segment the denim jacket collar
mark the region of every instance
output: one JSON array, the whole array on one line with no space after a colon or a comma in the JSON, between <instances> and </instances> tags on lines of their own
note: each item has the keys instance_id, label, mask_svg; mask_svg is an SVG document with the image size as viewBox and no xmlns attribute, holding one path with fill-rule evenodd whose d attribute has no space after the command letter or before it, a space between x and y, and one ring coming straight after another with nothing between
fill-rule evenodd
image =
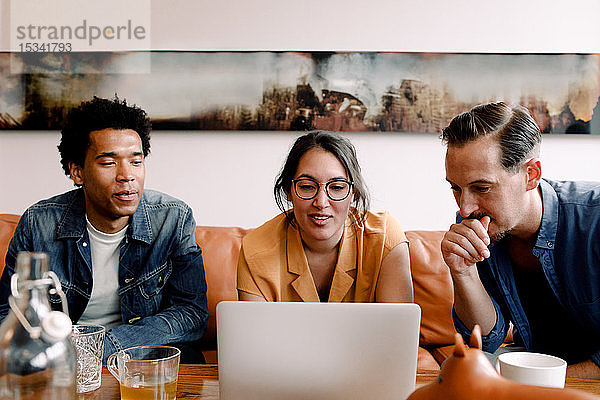
<instances>
[{"instance_id":1,"label":"denim jacket collar","mask_svg":"<svg viewBox=\"0 0 600 400\"><path fill-rule=\"evenodd\" d=\"M79 238L83 237L86 228L85 215L85 202L83 190L81 188L72 192L73 194L69 200L69 202L62 214L62 216L57 228L56 235L57 239L72 238Z\"/></svg>"},{"instance_id":2,"label":"denim jacket collar","mask_svg":"<svg viewBox=\"0 0 600 400\"><path fill-rule=\"evenodd\" d=\"M72 238L79 238L83 237L86 230L85 209L85 201L83 189L75 190L70 202L66 207L58 226L56 235L57 239ZM134 214L130 219L127 236L134 240L140 241L149 244L154 241L154 236L152 232L148 209L144 196L142 195L140 202Z\"/></svg>"},{"instance_id":3,"label":"denim jacket collar","mask_svg":"<svg viewBox=\"0 0 600 400\"><path fill-rule=\"evenodd\" d=\"M143 194L136 211L130 219L130 226L128 230L128 233L132 239L143 242L150 245L155 239L151 227L148 207Z\"/></svg>"}]
</instances>

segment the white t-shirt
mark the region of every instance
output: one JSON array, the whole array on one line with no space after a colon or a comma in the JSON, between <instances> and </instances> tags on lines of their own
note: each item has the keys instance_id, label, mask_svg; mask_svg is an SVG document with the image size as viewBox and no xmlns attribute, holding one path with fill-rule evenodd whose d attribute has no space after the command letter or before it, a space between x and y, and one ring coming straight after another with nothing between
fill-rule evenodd
<instances>
[{"instance_id":1,"label":"white t-shirt","mask_svg":"<svg viewBox=\"0 0 600 400\"><path fill-rule=\"evenodd\" d=\"M78 323L91 323L103 325L107 330L122 323L121 318L119 292L118 273L120 249L127 230L127 226L117 233L109 234L97 230L89 221L86 214L87 229L90 241L90 247L92 263L92 277L93 285L90 299Z\"/></svg>"}]
</instances>

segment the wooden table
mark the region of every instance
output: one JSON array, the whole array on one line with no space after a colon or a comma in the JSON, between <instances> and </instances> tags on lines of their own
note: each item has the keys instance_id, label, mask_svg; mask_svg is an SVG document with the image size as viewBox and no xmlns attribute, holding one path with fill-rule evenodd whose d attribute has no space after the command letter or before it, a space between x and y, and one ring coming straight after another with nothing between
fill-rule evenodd
<instances>
[{"instance_id":1,"label":"wooden table","mask_svg":"<svg viewBox=\"0 0 600 400\"><path fill-rule=\"evenodd\" d=\"M216 364L208 364L206 365L181 365L180 368L177 389L177 400L196 399L219 399L218 369ZM102 384L101 388L95 391L79 395L79 400L111 400L120 399L119 383L115 379L104 366L102 376ZM578 389L595 394L600 396L600 380L566 378L566 387ZM419 371L416 380L416 386L419 387L436 379L438 375L439 371Z\"/></svg>"}]
</instances>

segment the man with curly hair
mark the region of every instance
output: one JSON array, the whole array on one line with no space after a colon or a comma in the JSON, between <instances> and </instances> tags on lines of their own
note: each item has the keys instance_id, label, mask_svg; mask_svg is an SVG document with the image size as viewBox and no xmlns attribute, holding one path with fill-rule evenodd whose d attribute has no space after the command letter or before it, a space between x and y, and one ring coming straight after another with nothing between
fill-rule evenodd
<instances>
[{"instance_id":1,"label":"man with curly hair","mask_svg":"<svg viewBox=\"0 0 600 400\"><path fill-rule=\"evenodd\" d=\"M112 100L95 97L72 110L61 133L59 148L62 167L78 188L35 204L27 209L20 220L8 249L4 271L0 280L0 317L7 316L11 277L14 273L17 254L21 251L46 252L50 258L50 268L57 274L66 295L71 319L75 323L95 323L105 326L104 361L113 352L136 345L171 344L182 349L182 362L203 362L202 352L193 345L205 331L208 317L205 278L201 250L195 241L194 231L196 226L191 210L185 203L157 191L144 190L145 158L149 153L151 123L143 109L128 105L116 97Z\"/></svg>"}]
</instances>

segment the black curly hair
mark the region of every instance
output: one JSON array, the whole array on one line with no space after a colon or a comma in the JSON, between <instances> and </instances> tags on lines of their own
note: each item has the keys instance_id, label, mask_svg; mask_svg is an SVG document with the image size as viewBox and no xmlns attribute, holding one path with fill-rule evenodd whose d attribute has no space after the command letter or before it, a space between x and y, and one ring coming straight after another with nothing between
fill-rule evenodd
<instances>
[{"instance_id":1,"label":"black curly hair","mask_svg":"<svg viewBox=\"0 0 600 400\"><path fill-rule=\"evenodd\" d=\"M116 94L113 100L105 99L94 96L92 100L83 102L77 107L71 110L66 119L66 123L61 132L61 140L58 146L62 167L66 175L70 176L69 163L73 162L80 166L84 165L85 156L90 143L89 136L91 132L110 128L119 130L124 129L134 130L139 136L141 140L144 158L150 153L150 140L151 122L145 111L134 105L129 107L125 99L120 100Z\"/></svg>"}]
</instances>

